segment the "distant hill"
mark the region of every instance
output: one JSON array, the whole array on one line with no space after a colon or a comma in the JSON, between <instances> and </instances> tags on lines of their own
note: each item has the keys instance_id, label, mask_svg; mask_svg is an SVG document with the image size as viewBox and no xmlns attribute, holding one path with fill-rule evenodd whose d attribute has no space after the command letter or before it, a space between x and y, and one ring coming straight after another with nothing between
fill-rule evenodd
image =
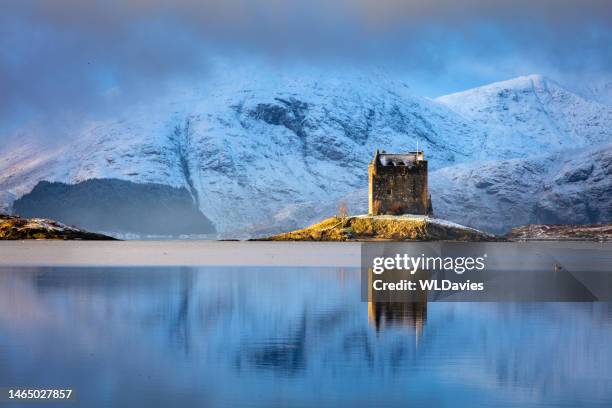
<instances>
[{"instance_id":1,"label":"distant hill","mask_svg":"<svg viewBox=\"0 0 612 408\"><path fill-rule=\"evenodd\" d=\"M111 179L93 179L72 185L58 182L53 183L45 181L39 182L33 190L13 203L14 211L24 217L50 218L69 224L95 231L106 231L150 235L211 234L215 232L214 225L198 209L186 188L178 188L152 183L141 184L123 180Z\"/></svg>"}]
</instances>

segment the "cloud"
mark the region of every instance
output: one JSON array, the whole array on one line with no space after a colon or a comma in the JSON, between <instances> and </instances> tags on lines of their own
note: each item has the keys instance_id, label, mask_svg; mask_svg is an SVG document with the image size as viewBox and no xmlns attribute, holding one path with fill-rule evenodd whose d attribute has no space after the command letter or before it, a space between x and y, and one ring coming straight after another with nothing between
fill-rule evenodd
<instances>
[{"instance_id":1,"label":"cloud","mask_svg":"<svg viewBox=\"0 0 612 408\"><path fill-rule=\"evenodd\" d=\"M212 56L253 54L274 60L340 60L355 65L378 64L432 83L421 88L424 93L434 93L489 80L498 72L510 75L532 70L569 73L576 76L583 72L611 72L612 68L610 48L612 11L608 0L539 0L492 1L488 0L307 0L298 1L276 0L53 0L4 0L0 24L0 120L5 124L43 116L62 117L76 113L94 115L132 101L145 99L160 93L173 84L205 77ZM487 75L482 67L488 63L497 68Z\"/></svg>"}]
</instances>

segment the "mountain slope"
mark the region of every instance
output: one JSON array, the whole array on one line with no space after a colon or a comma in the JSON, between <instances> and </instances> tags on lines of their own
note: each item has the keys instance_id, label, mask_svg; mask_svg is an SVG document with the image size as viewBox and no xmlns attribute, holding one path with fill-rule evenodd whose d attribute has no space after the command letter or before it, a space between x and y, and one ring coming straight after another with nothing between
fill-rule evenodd
<instances>
[{"instance_id":1,"label":"mountain slope","mask_svg":"<svg viewBox=\"0 0 612 408\"><path fill-rule=\"evenodd\" d=\"M511 227L532 223L547 224L586 224L612 221L612 145L592 149L573 150L532 158L456 166L439 170L432 174L431 191L435 215L452 220L460 220L467 225L502 234Z\"/></svg>"},{"instance_id":2,"label":"mountain slope","mask_svg":"<svg viewBox=\"0 0 612 408\"><path fill-rule=\"evenodd\" d=\"M530 155L553 149L572 148L609 142L612 140L612 107L588 100L569 91L550 79L539 75L530 75L496 83L437 98L436 100L459 113L480 123L496 134L496 128L511 132L505 139L500 136L491 141L501 146L510 144Z\"/></svg>"},{"instance_id":3,"label":"mountain slope","mask_svg":"<svg viewBox=\"0 0 612 408\"><path fill-rule=\"evenodd\" d=\"M77 184L71 185L60 183L39 182L31 192L21 197L13 203L13 208L17 214L26 217L34 216L50 218L66 224L97 231L110 231L123 234L164 235L177 236L187 234L197 235L214 234L212 223L199 211L186 188L175 188L154 183L140 184L118 179L90 179Z\"/></svg>"}]
</instances>

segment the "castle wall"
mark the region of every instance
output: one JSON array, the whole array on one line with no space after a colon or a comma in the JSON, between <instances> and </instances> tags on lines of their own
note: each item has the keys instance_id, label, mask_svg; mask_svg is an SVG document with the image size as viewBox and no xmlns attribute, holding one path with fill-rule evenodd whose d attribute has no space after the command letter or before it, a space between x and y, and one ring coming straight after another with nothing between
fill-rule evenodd
<instances>
[{"instance_id":1,"label":"castle wall","mask_svg":"<svg viewBox=\"0 0 612 408\"><path fill-rule=\"evenodd\" d=\"M372 164L368 167L369 179L369 214L374 215L388 214L392 215L407 214L428 214L430 208L429 203L428 180L427 161L417 161L411 166L384 166Z\"/></svg>"}]
</instances>

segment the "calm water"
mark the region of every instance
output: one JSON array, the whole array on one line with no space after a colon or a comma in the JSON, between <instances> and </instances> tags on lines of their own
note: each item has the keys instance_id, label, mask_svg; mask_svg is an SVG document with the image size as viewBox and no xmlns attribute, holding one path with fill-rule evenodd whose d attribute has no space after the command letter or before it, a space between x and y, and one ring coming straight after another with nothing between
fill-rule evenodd
<instances>
[{"instance_id":1,"label":"calm water","mask_svg":"<svg viewBox=\"0 0 612 408\"><path fill-rule=\"evenodd\" d=\"M243 406L251 407L520 406L612 406L612 305L605 303L438 303L385 306L361 302L358 269L280 268L6 268L0 270L0 387L67 387L75 389L78 401L68 406L99 407L220 407Z\"/></svg>"}]
</instances>

